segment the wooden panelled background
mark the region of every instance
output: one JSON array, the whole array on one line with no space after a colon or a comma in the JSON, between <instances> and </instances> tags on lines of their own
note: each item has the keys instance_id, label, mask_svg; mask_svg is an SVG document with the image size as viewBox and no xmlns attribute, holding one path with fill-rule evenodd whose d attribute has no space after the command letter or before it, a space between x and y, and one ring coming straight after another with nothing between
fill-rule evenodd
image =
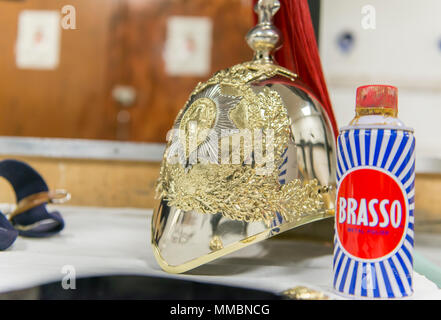
<instances>
[{"instance_id":1,"label":"wooden panelled background","mask_svg":"<svg viewBox=\"0 0 441 320\"><path fill-rule=\"evenodd\" d=\"M34 0L24 1L0 1L0 135L56 137L97 138L113 138L111 123L103 120L103 116L108 108L107 93L107 81L109 69L107 58L110 37L109 24L116 8L114 0L78 0L72 1ZM40 10L60 10L66 4L74 4L77 14L77 30L62 30L61 41L60 64L56 70L21 70L16 67L14 49L16 41L18 15L23 9Z\"/></svg>"},{"instance_id":2,"label":"wooden panelled background","mask_svg":"<svg viewBox=\"0 0 441 320\"><path fill-rule=\"evenodd\" d=\"M0 0L0 135L102 139L115 139L133 141L162 142L178 111L183 105L194 86L208 77L171 77L165 73L163 53L166 36L166 21L171 16L200 16L212 18L213 23L213 45L211 55L211 72L251 58L251 52L243 39L252 24L251 0L52 0L38 0L6 1ZM77 30L62 30L60 64L54 71L20 70L15 65L14 47L17 35L17 23L19 12L26 9L41 10L60 10L66 4L73 5L76 9ZM112 89L118 85L128 85L136 90L137 98L134 104L128 108L124 118L118 117L118 113L123 109L112 97Z\"/></svg>"}]
</instances>

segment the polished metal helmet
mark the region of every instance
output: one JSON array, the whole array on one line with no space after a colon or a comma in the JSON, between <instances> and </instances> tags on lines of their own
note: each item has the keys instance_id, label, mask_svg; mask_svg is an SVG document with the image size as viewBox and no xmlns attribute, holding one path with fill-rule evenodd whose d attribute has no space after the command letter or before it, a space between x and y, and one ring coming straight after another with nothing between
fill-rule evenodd
<instances>
[{"instance_id":1,"label":"polished metal helmet","mask_svg":"<svg viewBox=\"0 0 441 320\"><path fill-rule=\"evenodd\" d=\"M255 53L254 60L218 72L206 82L199 83L178 115L170 132L157 186L159 204L152 218L152 243L154 254L160 266L167 272L176 273L184 272L247 246L298 226L332 216L334 212L335 160L335 137L328 117L320 102L304 89L296 74L276 64L271 53L280 46L280 32L272 25L272 18L280 6L278 1L260 0L255 9L259 16L259 23L247 34L247 41Z\"/></svg>"}]
</instances>

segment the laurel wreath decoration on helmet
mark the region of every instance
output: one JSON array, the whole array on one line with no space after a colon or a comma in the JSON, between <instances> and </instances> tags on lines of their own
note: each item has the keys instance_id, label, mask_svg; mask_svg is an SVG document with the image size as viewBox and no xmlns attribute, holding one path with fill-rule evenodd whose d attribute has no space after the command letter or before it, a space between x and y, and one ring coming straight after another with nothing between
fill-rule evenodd
<instances>
[{"instance_id":1,"label":"laurel wreath decoration on helmet","mask_svg":"<svg viewBox=\"0 0 441 320\"><path fill-rule=\"evenodd\" d=\"M185 211L193 210L202 214L212 214L221 213L228 218L250 222L255 221L264 221L268 226L278 213L287 221L301 219L303 215L323 209L323 202L316 180L304 182L298 179L294 179L284 184L279 181L280 168L286 159L286 150L294 143L291 131L291 122L282 98L277 92L267 87L255 88L251 83L256 80L266 79L278 75L296 77L287 70L275 65L269 65L247 62L219 72L206 82L198 84L186 104L177 117L165 151L157 186L157 196L168 202L168 206L174 206ZM259 162L259 156L267 162ZM223 149L225 141L229 147Z\"/></svg>"}]
</instances>

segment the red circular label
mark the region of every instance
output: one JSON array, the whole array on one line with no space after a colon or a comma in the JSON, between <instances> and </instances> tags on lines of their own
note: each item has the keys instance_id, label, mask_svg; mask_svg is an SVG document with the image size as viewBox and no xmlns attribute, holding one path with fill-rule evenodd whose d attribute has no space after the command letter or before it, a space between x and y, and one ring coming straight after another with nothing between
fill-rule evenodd
<instances>
[{"instance_id":1,"label":"red circular label","mask_svg":"<svg viewBox=\"0 0 441 320\"><path fill-rule=\"evenodd\" d=\"M362 259L376 259L384 257L393 252L402 241L407 225L407 204L402 190L399 183L388 173L372 168L362 168L350 172L344 176L340 183L337 195L336 208L336 229L339 240L346 252L355 257Z\"/></svg>"}]
</instances>

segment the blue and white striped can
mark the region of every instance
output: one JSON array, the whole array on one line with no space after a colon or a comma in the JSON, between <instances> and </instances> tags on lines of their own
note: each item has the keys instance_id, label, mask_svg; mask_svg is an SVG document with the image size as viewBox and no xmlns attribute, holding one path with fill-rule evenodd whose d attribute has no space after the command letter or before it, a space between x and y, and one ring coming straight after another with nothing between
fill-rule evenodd
<instances>
[{"instance_id":1,"label":"blue and white striped can","mask_svg":"<svg viewBox=\"0 0 441 320\"><path fill-rule=\"evenodd\" d=\"M413 291L412 274L413 270L414 222L415 196L415 140L412 129L389 126L355 126L342 128L337 143L337 189L333 269L333 285L336 291L346 296L373 298L396 298L410 296Z\"/></svg>"}]
</instances>

